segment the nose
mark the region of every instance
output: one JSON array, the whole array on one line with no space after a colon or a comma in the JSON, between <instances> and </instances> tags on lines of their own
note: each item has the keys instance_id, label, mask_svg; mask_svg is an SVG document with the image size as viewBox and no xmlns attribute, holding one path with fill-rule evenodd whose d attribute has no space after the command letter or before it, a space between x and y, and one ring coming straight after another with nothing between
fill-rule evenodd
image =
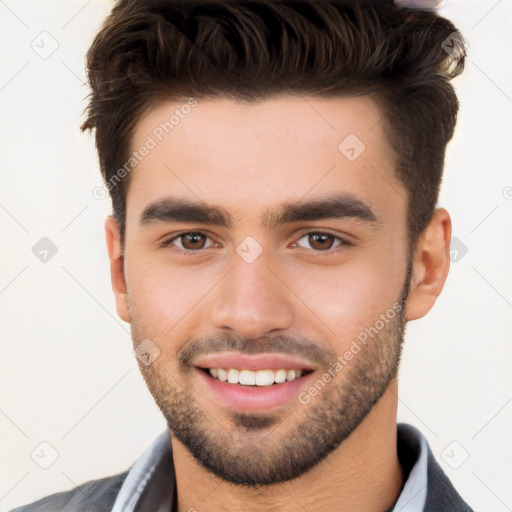
<instances>
[{"instance_id":1,"label":"nose","mask_svg":"<svg viewBox=\"0 0 512 512\"><path fill-rule=\"evenodd\" d=\"M265 256L265 251L255 261L248 263L235 254L233 267L221 281L216 288L217 293L211 311L211 320L215 328L224 329L232 329L248 339L258 338L269 334L275 330L289 329L293 325L294 319L294 294L287 286L286 277L280 274L278 265L272 265Z\"/></svg>"}]
</instances>

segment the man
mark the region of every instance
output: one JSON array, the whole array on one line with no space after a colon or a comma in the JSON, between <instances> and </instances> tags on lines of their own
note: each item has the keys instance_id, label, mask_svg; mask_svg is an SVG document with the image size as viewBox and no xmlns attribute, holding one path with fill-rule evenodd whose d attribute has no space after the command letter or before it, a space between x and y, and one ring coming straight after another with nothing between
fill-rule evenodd
<instances>
[{"instance_id":1,"label":"man","mask_svg":"<svg viewBox=\"0 0 512 512\"><path fill-rule=\"evenodd\" d=\"M407 322L425 316L440 294L449 270L450 215L436 206L446 146L453 134L459 104L449 80L462 71L464 63L463 39L452 23L429 10L397 8L391 1L147 1L120 0L88 51L88 72L92 92L83 129L94 129L102 174L114 205L105 227L118 316L130 324L140 370L169 427L127 472L83 485L15 510L212 511L230 510L437 511L470 511L434 458L423 435L412 426L396 424L398 366Z\"/></svg>"}]
</instances>

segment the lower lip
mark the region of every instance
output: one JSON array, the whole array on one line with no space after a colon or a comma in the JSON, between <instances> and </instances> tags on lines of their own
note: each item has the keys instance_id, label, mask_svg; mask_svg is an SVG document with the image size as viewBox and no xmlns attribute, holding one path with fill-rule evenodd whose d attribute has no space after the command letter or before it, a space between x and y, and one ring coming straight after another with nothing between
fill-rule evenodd
<instances>
[{"instance_id":1,"label":"lower lip","mask_svg":"<svg viewBox=\"0 0 512 512\"><path fill-rule=\"evenodd\" d=\"M297 397L300 391L310 379L314 372L307 374L292 381L288 381L284 383L267 386L245 386L237 384L233 384L213 378L210 374L202 370L197 369L202 387L206 385L206 392L214 401L239 410L266 410L281 406L286 404Z\"/></svg>"}]
</instances>

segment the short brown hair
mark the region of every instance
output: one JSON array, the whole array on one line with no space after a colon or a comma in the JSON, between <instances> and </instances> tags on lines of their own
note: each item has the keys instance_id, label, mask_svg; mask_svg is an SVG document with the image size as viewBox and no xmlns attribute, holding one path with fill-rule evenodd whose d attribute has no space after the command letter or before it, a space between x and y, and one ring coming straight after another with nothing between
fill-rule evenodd
<instances>
[{"instance_id":1,"label":"short brown hair","mask_svg":"<svg viewBox=\"0 0 512 512\"><path fill-rule=\"evenodd\" d=\"M243 101L260 101L274 94L306 94L326 97L371 95L382 109L385 132L396 159L396 174L408 191L408 235L411 249L431 218L437 202L444 164L446 145L453 135L459 104L450 80L463 70L465 57L464 38L451 22L429 10L397 8L391 0L366 1L351 0L120 0L105 21L87 53L88 79L92 90L82 131L95 129L100 167L105 183L129 160L131 140L135 126L142 113L162 100L227 96ZM126 196L130 179L127 175L118 186L109 186L114 215L120 224L123 242L125 230Z\"/></svg>"}]
</instances>

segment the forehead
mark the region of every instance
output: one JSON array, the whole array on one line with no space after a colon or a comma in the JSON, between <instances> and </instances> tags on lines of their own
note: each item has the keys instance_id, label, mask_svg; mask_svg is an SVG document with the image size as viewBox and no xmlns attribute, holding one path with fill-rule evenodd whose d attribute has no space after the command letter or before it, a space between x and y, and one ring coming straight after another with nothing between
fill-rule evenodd
<instances>
[{"instance_id":1,"label":"forehead","mask_svg":"<svg viewBox=\"0 0 512 512\"><path fill-rule=\"evenodd\" d=\"M138 159L131 173L127 197L128 217L131 211L141 212L151 202L168 195L184 197L209 204L223 204L228 209L259 221L262 211L290 200L336 193L344 193L371 204L388 202L392 190L405 192L395 176L393 155L383 131L382 114L374 101L366 96L336 98L276 97L256 103L247 103L222 98L164 102L143 115L136 125L132 138L131 151L139 152L146 145L145 156Z\"/></svg>"}]
</instances>

